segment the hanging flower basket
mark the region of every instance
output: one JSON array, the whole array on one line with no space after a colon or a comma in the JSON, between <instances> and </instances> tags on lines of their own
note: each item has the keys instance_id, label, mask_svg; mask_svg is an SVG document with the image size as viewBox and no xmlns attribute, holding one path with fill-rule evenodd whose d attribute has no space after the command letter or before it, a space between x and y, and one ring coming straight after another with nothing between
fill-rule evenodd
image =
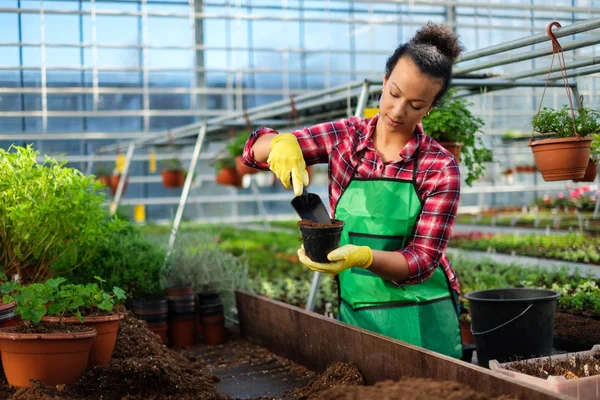
<instances>
[{"instance_id":1,"label":"hanging flower basket","mask_svg":"<svg viewBox=\"0 0 600 400\"><path fill-rule=\"evenodd\" d=\"M532 133L529 143L533 153L535 163L545 181L574 180L580 180L584 178L590 157L590 152L592 141L591 134L595 133L600 127L598 120L598 112L584 107L581 98L579 107L575 113L571 96L563 53L561 47L552 31L552 27L562 27L558 22L552 22L547 27L547 34L552 39L553 55L546 84L547 85L554 60L557 53L570 107L565 106L559 110L541 108L546 88L545 86L537 113L532 119ZM533 135L536 131L541 134L551 136L547 139L535 140Z\"/></svg>"},{"instance_id":2,"label":"hanging flower basket","mask_svg":"<svg viewBox=\"0 0 600 400\"><path fill-rule=\"evenodd\" d=\"M598 166L594 160L590 159L589 160L583 178L574 180L576 182L593 182L596 178L598 171Z\"/></svg>"},{"instance_id":3,"label":"hanging flower basket","mask_svg":"<svg viewBox=\"0 0 600 400\"><path fill-rule=\"evenodd\" d=\"M590 152L591 137L575 137L536 140L530 143L536 165L542 176L545 181L575 180L579 180L583 178L587 169Z\"/></svg>"}]
</instances>

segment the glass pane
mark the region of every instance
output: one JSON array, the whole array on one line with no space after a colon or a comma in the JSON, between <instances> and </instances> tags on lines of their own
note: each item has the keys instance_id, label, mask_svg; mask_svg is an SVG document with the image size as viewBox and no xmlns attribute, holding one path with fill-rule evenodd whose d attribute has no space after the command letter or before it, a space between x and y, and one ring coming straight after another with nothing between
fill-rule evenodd
<instances>
[{"instance_id":1,"label":"glass pane","mask_svg":"<svg viewBox=\"0 0 600 400\"><path fill-rule=\"evenodd\" d=\"M41 43L41 23L39 14L31 14L23 13L21 17L22 25L22 41L26 43Z\"/></svg>"},{"instance_id":2,"label":"glass pane","mask_svg":"<svg viewBox=\"0 0 600 400\"><path fill-rule=\"evenodd\" d=\"M140 73L136 72L111 72L102 71L98 73L98 85L101 87L140 87L141 78ZM86 78L92 79L92 74L86 76Z\"/></svg>"},{"instance_id":3,"label":"glass pane","mask_svg":"<svg viewBox=\"0 0 600 400\"><path fill-rule=\"evenodd\" d=\"M77 111L84 110L84 95L73 95L75 94L61 95L49 94L47 97L47 103L48 111Z\"/></svg>"},{"instance_id":4,"label":"glass pane","mask_svg":"<svg viewBox=\"0 0 600 400\"><path fill-rule=\"evenodd\" d=\"M191 71L189 72L171 72L173 73L165 72L150 72L149 77L149 87L161 87L184 88L191 88Z\"/></svg>"},{"instance_id":5,"label":"glass pane","mask_svg":"<svg viewBox=\"0 0 600 400\"><path fill-rule=\"evenodd\" d=\"M190 50L184 50L150 49L148 59L146 66L152 68L189 68L193 67L193 57Z\"/></svg>"},{"instance_id":6,"label":"glass pane","mask_svg":"<svg viewBox=\"0 0 600 400\"><path fill-rule=\"evenodd\" d=\"M5 66L20 66L19 55L19 48L16 46L1 46L0 51L2 52L2 56L0 60L0 65ZM38 62L39 65L39 59Z\"/></svg>"},{"instance_id":7,"label":"glass pane","mask_svg":"<svg viewBox=\"0 0 600 400\"><path fill-rule=\"evenodd\" d=\"M87 117L88 131L102 131L107 132L130 131L140 131L142 128L142 118L138 117Z\"/></svg>"},{"instance_id":8,"label":"glass pane","mask_svg":"<svg viewBox=\"0 0 600 400\"><path fill-rule=\"evenodd\" d=\"M226 69L228 65L227 51L223 50L206 50L204 54L204 64L205 68L220 69Z\"/></svg>"},{"instance_id":9,"label":"glass pane","mask_svg":"<svg viewBox=\"0 0 600 400\"><path fill-rule=\"evenodd\" d=\"M96 20L96 39L98 44L129 44L133 45L138 44L140 39L138 22L140 18L133 16L117 16L97 15ZM85 32L84 41L88 43L92 42L91 33L91 19L84 19ZM90 37L86 37L89 33Z\"/></svg>"},{"instance_id":10,"label":"glass pane","mask_svg":"<svg viewBox=\"0 0 600 400\"><path fill-rule=\"evenodd\" d=\"M203 21L204 43L208 48L213 47L219 47L223 48L227 46L227 41L226 24L225 20L219 19L206 19ZM247 30L244 34L244 36L247 36Z\"/></svg>"},{"instance_id":11,"label":"glass pane","mask_svg":"<svg viewBox=\"0 0 600 400\"><path fill-rule=\"evenodd\" d=\"M61 67L65 66L69 67L81 65L80 54L80 49L76 48L56 47L46 47L46 67Z\"/></svg>"},{"instance_id":12,"label":"glass pane","mask_svg":"<svg viewBox=\"0 0 600 400\"><path fill-rule=\"evenodd\" d=\"M188 124L195 122L195 118L193 117L177 116L179 117L150 117L150 130L160 130L169 129Z\"/></svg>"},{"instance_id":13,"label":"glass pane","mask_svg":"<svg viewBox=\"0 0 600 400\"><path fill-rule=\"evenodd\" d=\"M185 46L190 46L192 42L191 33L188 19L180 18L152 17L148 17L147 25L148 33L148 45L162 45L166 46L170 45Z\"/></svg>"},{"instance_id":14,"label":"glass pane","mask_svg":"<svg viewBox=\"0 0 600 400\"><path fill-rule=\"evenodd\" d=\"M83 118L79 117L71 118L67 118L62 117L58 118L48 118L48 132L58 133L63 132L83 132ZM68 140L78 148L81 144L81 141L73 140ZM46 143L55 143L58 141L46 141ZM47 152L49 147L45 146L44 148Z\"/></svg>"},{"instance_id":15,"label":"glass pane","mask_svg":"<svg viewBox=\"0 0 600 400\"><path fill-rule=\"evenodd\" d=\"M142 109L142 96L133 94L103 94L99 96L98 103L98 109L103 110L138 110Z\"/></svg>"},{"instance_id":16,"label":"glass pane","mask_svg":"<svg viewBox=\"0 0 600 400\"><path fill-rule=\"evenodd\" d=\"M4 112L9 111L20 111L22 106L22 98L20 94L8 94L2 93L0 96L0 111ZM5 118L0 118L0 126L3 122Z\"/></svg>"},{"instance_id":17,"label":"glass pane","mask_svg":"<svg viewBox=\"0 0 600 400\"><path fill-rule=\"evenodd\" d=\"M180 94L157 94L155 95L150 95L150 109L166 110L181 109L190 109L190 95Z\"/></svg>"},{"instance_id":18,"label":"glass pane","mask_svg":"<svg viewBox=\"0 0 600 400\"><path fill-rule=\"evenodd\" d=\"M19 42L18 29L18 19L16 13L0 13L0 36L3 42Z\"/></svg>"},{"instance_id":19,"label":"glass pane","mask_svg":"<svg viewBox=\"0 0 600 400\"><path fill-rule=\"evenodd\" d=\"M68 15L46 14L44 16L44 25L45 43L53 43L68 44L79 43L80 34L79 33L79 17L76 15Z\"/></svg>"}]
</instances>

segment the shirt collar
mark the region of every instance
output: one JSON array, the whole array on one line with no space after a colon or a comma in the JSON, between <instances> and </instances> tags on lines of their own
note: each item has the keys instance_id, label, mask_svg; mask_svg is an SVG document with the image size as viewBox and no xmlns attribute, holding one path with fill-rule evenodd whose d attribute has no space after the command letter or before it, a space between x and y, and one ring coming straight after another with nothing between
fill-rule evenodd
<instances>
[{"instance_id":1,"label":"shirt collar","mask_svg":"<svg viewBox=\"0 0 600 400\"><path fill-rule=\"evenodd\" d=\"M359 142L356 148L357 153L368 147L372 147L373 150L375 150L372 139L374 134L377 122L381 114L377 114L367 122L365 129L359 134ZM424 137L424 132L421 122L415 128L415 136L409 140L407 144L399 154L404 159L411 159L419 148L420 144Z\"/></svg>"}]
</instances>

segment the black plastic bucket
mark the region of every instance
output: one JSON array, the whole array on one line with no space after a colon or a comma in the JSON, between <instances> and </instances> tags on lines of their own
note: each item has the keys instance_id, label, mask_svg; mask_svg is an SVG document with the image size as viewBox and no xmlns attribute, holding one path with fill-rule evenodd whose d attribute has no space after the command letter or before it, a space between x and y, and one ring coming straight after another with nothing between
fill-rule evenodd
<instances>
[{"instance_id":1,"label":"black plastic bucket","mask_svg":"<svg viewBox=\"0 0 600 400\"><path fill-rule=\"evenodd\" d=\"M478 363L482 366L489 367L489 361L495 359L501 363L521 358L533 358L552 354L554 319L559 295L557 291L541 289L509 288L477 291L472 292L465 295L469 302L469 306L472 323L471 327L475 340Z\"/></svg>"}]
</instances>

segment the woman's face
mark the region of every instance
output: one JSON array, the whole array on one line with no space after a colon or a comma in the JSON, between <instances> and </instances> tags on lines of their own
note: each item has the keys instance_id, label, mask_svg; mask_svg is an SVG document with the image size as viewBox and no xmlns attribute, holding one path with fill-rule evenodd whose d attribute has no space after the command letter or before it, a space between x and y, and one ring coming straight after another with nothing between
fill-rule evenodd
<instances>
[{"instance_id":1,"label":"woman's face","mask_svg":"<svg viewBox=\"0 0 600 400\"><path fill-rule=\"evenodd\" d=\"M423 74L409 57L401 57L390 75L389 79L384 77L383 86L383 92L380 99L380 120L386 131L407 134L412 134L416 126L428 112L432 109L434 100L442 87L442 79Z\"/></svg>"}]
</instances>

